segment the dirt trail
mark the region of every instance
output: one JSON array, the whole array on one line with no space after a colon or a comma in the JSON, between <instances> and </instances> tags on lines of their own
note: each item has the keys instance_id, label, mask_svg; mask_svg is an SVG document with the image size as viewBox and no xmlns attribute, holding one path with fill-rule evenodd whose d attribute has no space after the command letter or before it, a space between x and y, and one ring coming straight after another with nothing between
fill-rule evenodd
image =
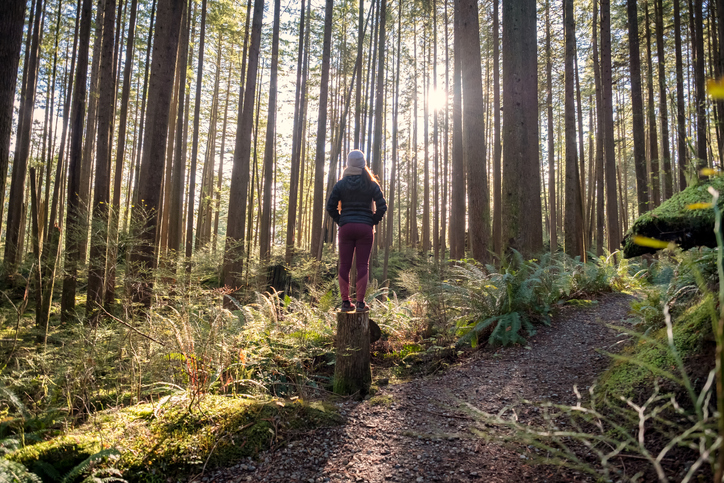
<instances>
[{"instance_id":1,"label":"dirt trail","mask_svg":"<svg viewBox=\"0 0 724 483\"><path fill-rule=\"evenodd\" d=\"M576 400L571 388L575 384L584 389L604 370L608 362L596 349L611 349L619 340L606 324L619 324L626 316L631 298L623 294L607 294L599 298L598 304L587 307L566 307L559 311L550 328L543 328L529 340L531 348L517 347L494 351L481 351L473 357L441 374L383 388L377 395L388 396L389 405L349 402L341 405L341 411L347 422L339 427L318 430L298 437L285 448L260 455L261 462L248 460L231 467L206 474L202 481L250 482L451 482L588 481L585 475L552 467L531 465L523 447L520 453L495 443L484 443L471 433L472 420L458 408L465 402L488 412L495 412L523 398L568 403ZM524 422L527 416L525 410L518 414Z\"/></svg>"}]
</instances>

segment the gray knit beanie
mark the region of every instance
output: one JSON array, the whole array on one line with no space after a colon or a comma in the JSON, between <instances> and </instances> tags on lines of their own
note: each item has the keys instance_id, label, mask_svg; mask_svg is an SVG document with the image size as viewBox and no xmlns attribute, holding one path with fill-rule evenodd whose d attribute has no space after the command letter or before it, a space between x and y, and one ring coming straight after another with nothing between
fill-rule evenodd
<instances>
[{"instance_id":1,"label":"gray knit beanie","mask_svg":"<svg viewBox=\"0 0 724 483\"><path fill-rule=\"evenodd\" d=\"M356 149L349 152L347 159L347 166L344 172L343 176L360 175L365 170L366 162L364 153L360 150Z\"/></svg>"}]
</instances>

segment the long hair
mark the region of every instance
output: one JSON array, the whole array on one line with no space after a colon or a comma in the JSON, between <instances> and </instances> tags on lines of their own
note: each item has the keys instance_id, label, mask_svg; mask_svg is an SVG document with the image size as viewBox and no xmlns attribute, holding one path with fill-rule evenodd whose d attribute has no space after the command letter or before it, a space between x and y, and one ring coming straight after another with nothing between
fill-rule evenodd
<instances>
[{"instance_id":1,"label":"long hair","mask_svg":"<svg viewBox=\"0 0 724 483\"><path fill-rule=\"evenodd\" d=\"M365 166L363 174L369 183L375 183L379 186L380 186L379 179L372 171L368 166Z\"/></svg>"}]
</instances>

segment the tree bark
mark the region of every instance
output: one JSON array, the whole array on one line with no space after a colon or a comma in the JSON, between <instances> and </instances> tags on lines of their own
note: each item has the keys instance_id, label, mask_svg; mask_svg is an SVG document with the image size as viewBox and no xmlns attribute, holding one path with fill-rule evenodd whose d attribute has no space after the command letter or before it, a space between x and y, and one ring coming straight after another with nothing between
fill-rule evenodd
<instances>
[{"instance_id":1,"label":"tree bark","mask_svg":"<svg viewBox=\"0 0 724 483\"><path fill-rule=\"evenodd\" d=\"M286 239L285 262L291 265L295 247L295 234L299 186L299 174L301 162L302 126L302 107L304 103L304 88L306 84L306 72L303 72L305 25L305 0L302 0L300 14L295 98L293 125L293 134L291 164L289 196ZM359 88L360 84L358 79L356 122L356 129L359 129ZM360 26L358 54L359 59L362 43L362 11L360 11ZM360 0L361 9L364 0ZM357 137L359 132L355 131Z\"/></svg>"},{"instance_id":2,"label":"tree bark","mask_svg":"<svg viewBox=\"0 0 724 483\"><path fill-rule=\"evenodd\" d=\"M608 251L612 253L620 247L621 237L619 226L616 181L616 172L613 111L612 76L611 43L611 37L610 0L601 0L601 55L602 91L604 156L605 156L604 164L606 199L606 211Z\"/></svg>"},{"instance_id":3,"label":"tree bark","mask_svg":"<svg viewBox=\"0 0 724 483\"><path fill-rule=\"evenodd\" d=\"M534 0L503 0L503 96L503 195L502 208L504 251L515 249L528 257L542 250L542 222L540 197L530 195L540 193L538 134L536 4Z\"/></svg>"},{"instance_id":4,"label":"tree bark","mask_svg":"<svg viewBox=\"0 0 724 483\"><path fill-rule=\"evenodd\" d=\"M351 313L339 312L337 316L336 355L334 382L334 392L343 395L358 395L361 399L368 394L372 382L370 358L369 312L355 312Z\"/></svg>"},{"instance_id":5,"label":"tree bark","mask_svg":"<svg viewBox=\"0 0 724 483\"><path fill-rule=\"evenodd\" d=\"M639 216L650 209L645 154L643 100L642 102L640 63L638 17L637 0L627 0L627 9L631 87L632 119L632 129L634 149L634 159L636 178L638 208Z\"/></svg>"},{"instance_id":6,"label":"tree bark","mask_svg":"<svg viewBox=\"0 0 724 483\"><path fill-rule=\"evenodd\" d=\"M225 286L235 289L241 285L241 277L243 257L243 245L247 204L246 199L249 180L249 163L251 148L251 133L253 125L253 109L256 89L264 0L255 0L248 60L248 68L243 99L243 109L240 107L237 119L237 130L229 198L238 202L230 203L228 215L227 230L225 245L224 259L221 278ZM227 306L231 305L231 300L226 297L225 302Z\"/></svg>"},{"instance_id":7,"label":"tree bark","mask_svg":"<svg viewBox=\"0 0 724 483\"><path fill-rule=\"evenodd\" d=\"M272 51L267 123L264 159L264 186L260 236L260 258L262 265L268 264L271 253L271 247L272 243L271 236L272 199L272 177L274 170L274 156L277 98L277 76L278 66L279 44L280 0L274 0L274 21L272 39Z\"/></svg>"},{"instance_id":8,"label":"tree bark","mask_svg":"<svg viewBox=\"0 0 724 483\"><path fill-rule=\"evenodd\" d=\"M94 316L103 300L106 278L106 257L107 251L110 191L109 181L110 177L110 150L111 122L114 114L113 103L115 88L113 65L115 10L116 5L115 0L99 0L99 3L104 3L104 22L99 73L99 107L97 124L96 163L94 190L94 198L92 207L91 242L89 263L86 314L94 325L97 321Z\"/></svg>"},{"instance_id":9,"label":"tree bark","mask_svg":"<svg viewBox=\"0 0 724 483\"><path fill-rule=\"evenodd\" d=\"M454 45L453 80L453 110L452 114L453 122L451 179L452 187L451 200L450 231L451 258L457 260L465 258L465 216L466 212L465 199L466 194L465 183L465 173L463 151L462 101L461 60L461 31L459 25L461 14L457 1L454 8ZM413 211L409 216L412 224L416 217Z\"/></svg>"},{"instance_id":10,"label":"tree bark","mask_svg":"<svg viewBox=\"0 0 724 483\"><path fill-rule=\"evenodd\" d=\"M564 229L565 239L564 247L567 254L572 257L585 257L583 250L583 238L580 187L575 119L574 86L573 59L575 48L575 25L573 15L573 0L564 0L565 61L565 88L564 107L565 137L565 225Z\"/></svg>"},{"instance_id":11,"label":"tree bark","mask_svg":"<svg viewBox=\"0 0 724 483\"><path fill-rule=\"evenodd\" d=\"M673 195L673 176L671 164L671 153L669 137L668 102L667 104L665 53L663 11L663 0L654 0L655 6L655 18L659 87L661 132L662 148L662 201L664 201Z\"/></svg>"},{"instance_id":12,"label":"tree bark","mask_svg":"<svg viewBox=\"0 0 724 483\"><path fill-rule=\"evenodd\" d=\"M141 228L138 246L134 247L131 257L131 279L135 284L133 296L134 301L142 303L146 307L150 307L153 284L152 270L156 267L154 246L165 154L172 89L176 60L181 22L186 0L158 0L158 14L154 38L152 71L148 91L149 103L146 118L146 127L139 184L139 203L134 206L134 217Z\"/></svg>"},{"instance_id":13,"label":"tree bark","mask_svg":"<svg viewBox=\"0 0 724 483\"><path fill-rule=\"evenodd\" d=\"M44 0L37 0L34 21L31 46L27 58L28 67L26 84L20 100L20 116L17 134L10 190L8 201L8 211L4 258L5 268L8 274L13 275L22 254L19 245L21 241L22 208L25 195L25 184L32 132L32 121L35 99L40 54L42 39L42 29L41 19L44 19Z\"/></svg>"},{"instance_id":14,"label":"tree bark","mask_svg":"<svg viewBox=\"0 0 724 483\"><path fill-rule=\"evenodd\" d=\"M680 0L673 0L674 10L674 30L675 52L676 87L677 109L676 117L677 121L677 161L679 172L679 190L682 191L687 187L686 173L688 172L688 152L686 140L686 116L684 96L684 87L681 30Z\"/></svg>"},{"instance_id":15,"label":"tree bark","mask_svg":"<svg viewBox=\"0 0 724 483\"><path fill-rule=\"evenodd\" d=\"M83 0L80 24L78 60L71 112L71 137L69 154L68 179L68 197L66 215L65 255L63 291L61 301L61 321L67 321L75 315L75 301L77 281L77 267L80 256L80 239L83 233L79 233L85 226L82 217L79 194L81 178L81 165L83 130L83 120L85 116L85 107L89 46L92 9L92 0Z\"/></svg>"},{"instance_id":16,"label":"tree bark","mask_svg":"<svg viewBox=\"0 0 724 483\"><path fill-rule=\"evenodd\" d=\"M178 105L173 166L171 182L171 196L169 204L168 249L177 254L181 253L183 224L183 202L186 159L185 153L186 149L184 129L187 124L185 117L187 106L185 102L189 43L190 9L187 5L182 26L179 51L179 60L181 64L179 71L180 77L179 82Z\"/></svg>"},{"instance_id":17,"label":"tree bark","mask_svg":"<svg viewBox=\"0 0 724 483\"><path fill-rule=\"evenodd\" d=\"M555 143L554 134L553 111L552 70L551 36L550 27L550 0L546 0L546 39L545 43L546 59L547 107L548 167L549 171L548 182L548 191L550 208L549 213L550 223L549 221L550 249L551 253L555 253L558 248L556 198L555 167ZM498 108L496 108L496 117L498 114ZM498 0L493 0L496 5ZM495 25L497 25L497 19L495 19Z\"/></svg>"},{"instance_id":18,"label":"tree bark","mask_svg":"<svg viewBox=\"0 0 724 483\"><path fill-rule=\"evenodd\" d=\"M312 220L312 255L321 261L323 233L322 223L324 212L325 201L323 197L324 165L326 138L327 111L331 46L332 21L333 17L333 0L326 0L322 68L320 84L319 108L315 162L313 213Z\"/></svg>"},{"instance_id":19,"label":"tree bark","mask_svg":"<svg viewBox=\"0 0 724 483\"><path fill-rule=\"evenodd\" d=\"M27 0L8 0L0 10L0 63L3 67L0 73L0 221L2 220L5 198L6 181L9 162L9 153L13 119L13 110L17 78L17 74L22 43L24 22ZM0 225L0 234L2 229Z\"/></svg>"},{"instance_id":20,"label":"tree bark","mask_svg":"<svg viewBox=\"0 0 724 483\"><path fill-rule=\"evenodd\" d=\"M468 176L467 182L469 205L469 217L470 245L473 257L480 263L489 262L488 244L490 237L490 224L489 193L487 177L487 148L484 134L485 130L484 120L485 112L482 88L481 54L480 52L478 10L477 0L458 0L461 15L459 26L461 33L461 46L463 109L463 154ZM536 163L536 179L539 193L540 183L537 163ZM535 136L537 140L537 120ZM533 23L533 32L535 32L535 23ZM536 145L536 161L538 150Z\"/></svg>"}]
</instances>

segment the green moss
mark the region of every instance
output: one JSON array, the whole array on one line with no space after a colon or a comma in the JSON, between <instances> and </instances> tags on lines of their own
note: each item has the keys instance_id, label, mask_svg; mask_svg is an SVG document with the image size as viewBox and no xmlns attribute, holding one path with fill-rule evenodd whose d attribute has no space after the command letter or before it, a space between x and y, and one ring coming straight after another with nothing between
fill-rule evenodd
<instances>
[{"instance_id":1,"label":"green moss","mask_svg":"<svg viewBox=\"0 0 724 483\"><path fill-rule=\"evenodd\" d=\"M120 410L100 414L85 425L66 435L16 451L9 458L30 467L50 462L62 475L67 470L59 468L56 463L60 457L76 464L103 447L116 447L121 454L117 467L123 471L126 478L135 481L160 481L157 475L163 475L163 482L168 477L197 473L206 462L208 469L227 464L244 457L251 456L282 441L289 430L306 430L340 423L340 417L332 407L321 403L308 403L298 400L292 402L278 400L264 401L216 396L205 396L190 412L188 399L167 400L165 404L143 404Z\"/></svg>"},{"instance_id":2,"label":"green moss","mask_svg":"<svg viewBox=\"0 0 724 483\"><path fill-rule=\"evenodd\" d=\"M712 202L712 196L708 191L709 185L724 194L724 177L715 177L696 186L691 186L662 203L659 207L645 213L637 219L625 236L622 243L624 248L624 257L628 258L648 253L654 253L657 249L636 245L633 241L634 236L639 235L664 241L672 241L684 249L700 246L716 247L715 235L713 231L714 223L714 214L712 209L705 209L689 210L686 206L697 203L708 203ZM720 197L718 204L724 210L724 197Z\"/></svg>"},{"instance_id":3,"label":"green moss","mask_svg":"<svg viewBox=\"0 0 724 483\"><path fill-rule=\"evenodd\" d=\"M381 395L372 397L369 401L369 406L382 406L389 407L394 401L393 397L389 395Z\"/></svg>"},{"instance_id":4,"label":"green moss","mask_svg":"<svg viewBox=\"0 0 724 483\"><path fill-rule=\"evenodd\" d=\"M29 470L43 477L45 481L51 481L51 476L48 472L47 465L50 464L57 474L64 475L80 463L100 450L102 445L98 435L80 433L61 436L48 441L24 447L6 456L10 460L25 465Z\"/></svg>"},{"instance_id":5,"label":"green moss","mask_svg":"<svg viewBox=\"0 0 724 483\"><path fill-rule=\"evenodd\" d=\"M674 320L673 327L674 343L680 355L684 360L700 351L704 340L711 335L712 331L710 312L712 299L707 297L690 308ZM633 362L618 360L602 375L598 385L597 396L611 399L621 396L629 398L641 393L641 389L647 387L653 387L653 382L658 376L651 370ZM663 346L641 340L624 351L623 355L629 358L635 359L645 364L671 373L678 377L679 373L672 353L667 344L666 327L658 330L650 335Z\"/></svg>"}]
</instances>

